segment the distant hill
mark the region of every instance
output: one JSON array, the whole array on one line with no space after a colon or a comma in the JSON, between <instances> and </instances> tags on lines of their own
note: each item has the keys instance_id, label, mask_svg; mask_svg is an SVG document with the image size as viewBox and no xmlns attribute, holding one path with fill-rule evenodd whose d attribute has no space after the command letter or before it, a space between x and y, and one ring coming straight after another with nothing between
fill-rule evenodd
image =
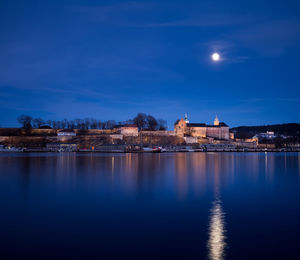
<instances>
[{"instance_id":1,"label":"distant hill","mask_svg":"<svg viewBox=\"0 0 300 260\"><path fill-rule=\"evenodd\" d=\"M243 126L231 128L230 130L235 133L236 138L250 138L259 133L264 133L267 131L273 131L275 134L288 136L295 137L300 137L300 124L296 123L289 123L285 124L277 124L271 125L251 126Z\"/></svg>"}]
</instances>

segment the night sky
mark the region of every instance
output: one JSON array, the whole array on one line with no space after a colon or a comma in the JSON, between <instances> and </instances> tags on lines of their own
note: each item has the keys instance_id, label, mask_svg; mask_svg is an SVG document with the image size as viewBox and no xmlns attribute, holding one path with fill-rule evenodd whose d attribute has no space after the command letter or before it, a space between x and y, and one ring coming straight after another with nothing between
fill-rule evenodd
<instances>
[{"instance_id":1,"label":"night sky","mask_svg":"<svg viewBox=\"0 0 300 260\"><path fill-rule=\"evenodd\" d=\"M262 0L240 1L209 0L204 1L65 1L29 1L0 0L0 123L1 127L18 126L16 118L23 113L45 119L68 119L92 117L103 120L113 119L119 121L133 118L139 111L167 120L169 128L173 128L173 123L187 112L191 122L200 122L211 123L216 115L230 126L296 122L300 122L300 91L299 87L300 67L300 1L266 1ZM211 57L213 52L218 52L221 56L220 62L212 62Z\"/></svg>"}]
</instances>

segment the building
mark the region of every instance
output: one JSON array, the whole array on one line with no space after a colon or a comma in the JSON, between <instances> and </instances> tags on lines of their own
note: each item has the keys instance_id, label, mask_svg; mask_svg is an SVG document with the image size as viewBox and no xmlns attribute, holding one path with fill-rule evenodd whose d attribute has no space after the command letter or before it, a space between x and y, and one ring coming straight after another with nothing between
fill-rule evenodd
<instances>
[{"instance_id":1,"label":"building","mask_svg":"<svg viewBox=\"0 0 300 260\"><path fill-rule=\"evenodd\" d=\"M111 140L123 140L123 135L121 134L112 134L109 136L113 139Z\"/></svg>"},{"instance_id":2,"label":"building","mask_svg":"<svg viewBox=\"0 0 300 260\"><path fill-rule=\"evenodd\" d=\"M180 137L193 137L212 138L216 139L229 140L229 127L223 122L219 122L219 120L217 116L216 117L213 125L208 125L204 123L190 123L188 119L186 114L184 120L183 118L179 120L175 123L174 128L175 135L179 136Z\"/></svg>"},{"instance_id":3,"label":"building","mask_svg":"<svg viewBox=\"0 0 300 260\"><path fill-rule=\"evenodd\" d=\"M75 134L74 130L70 129L63 129L61 131L60 129L57 133L57 136L76 136L76 132Z\"/></svg>"},{"instance_id":4,"label":"building","mask_svg":"<svg viewBox=\"0 0 300 260\"><path fill-rule=\"evenodd\" d=\"M231 144L229 143L227 144L205 144L201 145L201 148L205 150L206 151L230 151L236 149L236 145L235 144Z\"/></svg>"},{"instance_id":5,"label":"building","mask_svg":"<svg viewBox=\"0 0 300 260\"><path fill-rule=\"evenodd\" d=\"M268 131L265 133L260 133L256 135L260 138L268 139L272 139L276 138L276 136L274 132L272 131Z\"/></svg>"},{"instance_id":6,"label":"building","mask_svg":"<svg viewBox=\"0 0 300 260\"><path fill-rule=\"evenodd\" d=\"M114 132L118 134L120 134L124 136L138 136L139 132L138 134L138 129L137 125L132 124L128 124L126 125L118 125L114 128Z\"/></svg>"},{"instance_id":7,"label":"building","mask_svg":"<svg viewBox=\"0 0 300 260\"><path fill-rule=\"evenodd\" d=\"M253 139L236 139L234 143L235 143L238 148L250 148L254 149L257 148L258 144L257 140L252 138Z\"/></svg>"},{"instance_id":8,"label":"building","mask_svg":"<svg viewBox=\"0 0 300 260\"><path fill-rule=\"evenodd\" d=\"M56 151L63 152L74 152L78 150L77 144L71 143L49 143L46 145L46 149L49 151L53 151L58 152Z\"/></svg>"}]
</instances>

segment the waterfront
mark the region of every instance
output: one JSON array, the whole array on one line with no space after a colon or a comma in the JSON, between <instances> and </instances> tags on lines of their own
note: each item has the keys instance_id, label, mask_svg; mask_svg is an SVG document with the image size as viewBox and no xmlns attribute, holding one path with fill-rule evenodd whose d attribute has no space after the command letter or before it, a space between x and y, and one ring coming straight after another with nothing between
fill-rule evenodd
<instances>
[{"instance_id":1,"label":"waterfront","mask_svg":"<svg viewBox=\"0 0 300 260\"><path fill-rule=\"evenodd\" d=\"M124 154L76 153L32 153L0 154L0 203L2 211L0 217L0 259L24 258L55 259L114 259L118 258L167 259L300 259L298 248L300 225L300 153L200 153Z\"/></svg>"}]
</instances>

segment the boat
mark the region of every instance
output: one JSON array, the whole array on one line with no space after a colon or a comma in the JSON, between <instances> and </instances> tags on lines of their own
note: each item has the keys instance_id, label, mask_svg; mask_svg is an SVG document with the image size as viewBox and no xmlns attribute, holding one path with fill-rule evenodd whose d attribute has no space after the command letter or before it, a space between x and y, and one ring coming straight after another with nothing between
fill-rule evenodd
<instances>
[{"instance_id":1,"label":"boat","mask_svg":"<svg viewBox=\"0 0 300 260\"><path fill-rule=\"evenodd\" d=\"M153 147L152 150L153 153L158 153L162 152L162 148L160 147Z\"/></svg>"},{"instance_id":2,"label":"boat","mask_svg":"<svg viewBox=\"0 0 300 260\"><path fill-rule=\"evenodd\" d=\"M150 147L143 147L142 151L143 149L143 152L152 152L152 148Z\"/></svg>"},{"instance_id":3,"label":"boat","mask_svg":"<svg viewBox=\"0 0 300 260\"><path fill-rule=\"evenodd\" d=\"M3 148L5 147L0 147L0 152L22 152L25 150L23 148L7 147Z\"/></svg>"},{"instance_id":4,"label":"boat","mask_svg":"<svg viewBox=\"0 0 300 260\"><path fill-rule=\"evenodd\" d=\"M162 152L162 147L143 147L143 152L147 152L158 153Z\"/></svg>"}]
</instances>

